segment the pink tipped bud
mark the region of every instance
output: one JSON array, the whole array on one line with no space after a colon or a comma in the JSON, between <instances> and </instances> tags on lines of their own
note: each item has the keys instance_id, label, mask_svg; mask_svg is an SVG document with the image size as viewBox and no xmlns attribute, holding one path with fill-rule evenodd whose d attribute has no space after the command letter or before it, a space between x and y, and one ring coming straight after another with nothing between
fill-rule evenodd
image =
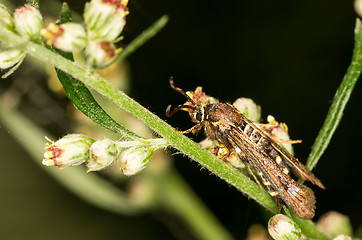
<instances>
[{"instance_id":1,"label":"pink tipped bud","mask_svg":"<svg viewBox=\"0 0 362 240\"><path fill-rule=\"evenodd\" d=\"M86 47L87 39L86 33L84 29L81 24L73 23L67 23L59 25L55 25L54 23L50 23L47 28L42 30L41 33L46 40L48 44L53 46L63 51L68 52L77 52L82 50Z\"/></svg>"},{"instance_id":2,"label":"pink tipped bud","mask_svg":"<svg viewBox=\"0 0 362 240\"><path fill-rule=\"evenodd\" d=\"M85 56L86 54L86 59L88 66L90 66L94 68L101 68L103 67L112 61L116 55L118 51L112 43L108 41L90 41L87 46Z\"/></svg>"},{"instance_id":3,"label":"pink tipped bud","mask_svg":"<svg viewBox=\"0 0 362 240\"><path fill-rule=\"evenodd\" d=\"M88 32L90 39L95 40L102 40L113 41L119 36L123 29L125 25L125 16L129 13L127 7L127 1L115 0L93 0L86 4L84 12L84 19L87 26Z\"/></svg>"},{"instance_id":4,"label":"pink tipped bud","mask_svg":"<svg viewBox=\"0 0 362 240\"><path fill-rule=\"evenodd\" d=\"M14 19L16 30L23 36L31 39L40 41L41 37L40 31L41 33L41 31L44 27L41 14L40 13L37 9L29 5L25 5L15 10L14 15Z\"/></svg>"},{"instance_id":5,"label":"pink tipped bud","mask_svg":"<svg viewBox=\"0 0 362 240\"><path fill-rule=\"evenodd\" d=\"M55 142L51 142L51 144L46 144L46 151L44 154L44 160L42 161L43 165L50 166L56 166L62 168L72 166L76 166L81 164L89 160L90 156L90 147L95 140L80 134L71 134L62 138Z\"/></svg>"},{"instance_id":6,"label":"pink tipped bud","mask_svg":"<svg viewBox=\"0 0 362 240\"><path fill-rule=\"evenodd\" d=\"M297 240L301 239L301 230L300 228L293 220L286 216L282 214L278 214L276 215L275 215L269 220L268 225L268 231L271 236L276 240L283 240L287 239L292 240Z\"/></svg>"}]
</instances>

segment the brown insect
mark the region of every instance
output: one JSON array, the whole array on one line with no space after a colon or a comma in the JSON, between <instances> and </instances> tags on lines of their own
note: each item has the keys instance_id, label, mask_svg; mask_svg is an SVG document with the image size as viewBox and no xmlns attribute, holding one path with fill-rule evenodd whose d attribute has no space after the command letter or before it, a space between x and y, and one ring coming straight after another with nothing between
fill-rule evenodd
<instances>
[{"instance_id":1,"label":"brown insect","mask_svg":"<svg viewBox=\"0 0 362 240\"><path fill-rule=\"evenodd\" d=\"M314 217L315 203L315 197L313 191L304 185L300 184L290 177L290 173L288 167L290 167L294 175L303 179L308 180L323 189L324 187L320 180L301 163L270 137L266 131L258 127L254 123L244 116L232 105L225 103L210 103L204 99L196 97L194 100L181 89L174 86L173 79L170 77L170 84L173 89L185 96L189 100L184 104L178 106L171 111L171 106L167 107L166 114L169 118L180 110L188 111L192 121L196 123L193 127L185 131L179 131L183 134L193 132L195 135L202 127L209 139L216 140L224 147L236 153L242 161L250 174L256 181L263 190L263 186L250 168L253 167L282 213L284 204L290 208L300 217L306 219L311 219Z\"/></svg>"}]
</instances>

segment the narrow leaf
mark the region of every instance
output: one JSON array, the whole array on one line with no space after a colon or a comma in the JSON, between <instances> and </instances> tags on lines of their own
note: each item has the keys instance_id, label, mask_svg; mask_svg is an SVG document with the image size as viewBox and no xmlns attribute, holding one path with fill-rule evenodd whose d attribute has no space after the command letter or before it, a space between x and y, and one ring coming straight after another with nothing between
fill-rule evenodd
<instances>
[{"instance_id":1,"label":"narrow leaf","mask_svg":"<svg viewBox=\"0 0 362 240\"><path fill-rule=\"evenodd\" d=\"M61 24L69 22L73 21L72 20L72 14L68 5L65 1L62 5L62 7L59 18L56 23L57 24Z\"/></svg>"},{"instance_id":2,"label":"narrow leaf","mask_svg":"<svg viewBox=\"0 0 362 240\"><path fill-rule=\"evenodd\" d=\"M311 153L307 161L306 165L309 169L313 169L324 152L328 145L336 129L340 122L346 105L349 100L352 91L360 75L362 68L362 26L361 22L358 18L356 22L355 33L355 42L354 51L351 62L343 79L336 93L332 104L330 108L323 126L318 135L313 146Z\"/></svg>"},{"instance_id":3,"label":"narrow leaf","mask_svg":"<svg viewBox=\"0 0 362 240\"><path fill-rule=\"evenodd\" d=\"M91 93L85 85L80 81L74 78L60 70L56 68L57 75L68 97L77 108L88 117L96 123L105 128L113 132L121 134L125 137L133 139L136 138L140 138L139 136L125 128L119 124L108 115L101 107L94 98Z\"/></svg>"},{"instance_id":4,"label":"narrow leaf","mask_svg":"<svg viewBox=\"0 0 362 240\"><path fill-rule=\"evenodd\" d=\"M113 64L117 61L123 60L126 58L153 37L165 26L168 21L168 17L169 16L165 15L158 20L148 28L140 35L135 39L111 62L102 68L106 68L109 66Z\"/></svg>"}]
</instances>

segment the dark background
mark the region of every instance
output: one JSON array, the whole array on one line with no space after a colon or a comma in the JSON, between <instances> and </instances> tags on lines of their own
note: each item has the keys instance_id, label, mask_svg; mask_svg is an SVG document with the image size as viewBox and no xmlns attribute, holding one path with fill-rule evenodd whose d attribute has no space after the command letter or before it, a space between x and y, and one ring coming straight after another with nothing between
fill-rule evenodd
<instances>
[{"instance_id":1,"label":"dark background","mask_svg":"<svg viewBox=\"0 0 362 240\"><path fill-rule=\"evenodd\" d=\"M186 90L194 90L196 86L202 86L206 93L223 101L231 102L240 96L254 99L262 108L264 120L269 113L279 120L287 123L292 139L302 139L303 143L295 146L295 154L302 162L306 160L336 91L350 62L352 56L355 15L352 1L323 0L319 1L179 1L130 1L129 5L130 14L127 18L123 44L127 44L163 14L169 15L169 23L158 35L136 51L128 59L131 70L131 87L130 96L165 120L164 111L168 104L176 105L185 101L181 95L171 90L168 83L169 76L174 76L176 84ZM16 239L62 239L68 235L78 239L120 239L125 236L131 239L171 239L176 238L189 239L188 234L180 235L184 228L171 214L157 211L137 217L120 216L96 208L83 202L63 188L37 167L19 147L5 127L0 127L1 148L0 188L1 192L0 236ZM313 187L317 200L316 220L321 214L334 210L350 216L355 231L360 226L362 213L361 204L361 135L361 84L357 83L339 126L328 148L320 160L314 172L326 186L326 191ZM256 204L225 183L185 158L178 156L175 164L177 168L210 209L236 238L244 239L248 226L254 223L265 223ZM166 121L182 130L191 126L186 115L181 113ZM82 12L84 1L72 1L69 6L76 11ZM3 91L11 80L2 80L0 87ZM54 228L41 228L44 223L54 222ZM63 133L58 129L52 129L61 137ZM25 71L28 66L24 64L18 71Z\"/></svg>"}]
</instances>

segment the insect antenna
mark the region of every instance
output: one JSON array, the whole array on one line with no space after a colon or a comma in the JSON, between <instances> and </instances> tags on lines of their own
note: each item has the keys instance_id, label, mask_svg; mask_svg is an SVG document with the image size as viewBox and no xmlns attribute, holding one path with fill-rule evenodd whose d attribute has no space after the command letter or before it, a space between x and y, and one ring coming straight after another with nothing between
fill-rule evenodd
<instances>
[{"instance_id":1,"label":"insect antenna","mask_svg":"<svg viewBox=\"0 0 362 240\"><path fill-rule=\"evenodd\" d=\"M195 110L197 105L193 99L184 92L181 88L175 87L173 77L171 76L169 80L172 89L180 93L188 99L188 103L189 102L193 105L185 105L187 104L180 105L171 110L171 105L168 106L166 110L166 116L169 117L173 116L177 111L186 109Z\"/></svg>"},{"instance_id":2,"label":"insect antenna","mask_svg":"<svg viewBox=\"0 0 362 240\"><path fill-rule=\"evenodd\" d=\"M194 100L190 98L191 97L187 95L181 88L175 87L173 77L171 76L169 80L170 84L172 89L180 93L187 98L189 102L195 106L197 106L197 105Z\"/></svg>"},{"instance_id":3,"label":"insect antenna","mask_svg":"<svg viewBox=\"0 0 362 240\"><path fill-rule=\"evenodd\" d=\"M166 116L169 117L173 116L176 112L180 110L187 109L195 110L195 107L188 105L180 105L176 107L171 111L171 105L169 105L166 110Z\"/></svg>"}]
</instances>

